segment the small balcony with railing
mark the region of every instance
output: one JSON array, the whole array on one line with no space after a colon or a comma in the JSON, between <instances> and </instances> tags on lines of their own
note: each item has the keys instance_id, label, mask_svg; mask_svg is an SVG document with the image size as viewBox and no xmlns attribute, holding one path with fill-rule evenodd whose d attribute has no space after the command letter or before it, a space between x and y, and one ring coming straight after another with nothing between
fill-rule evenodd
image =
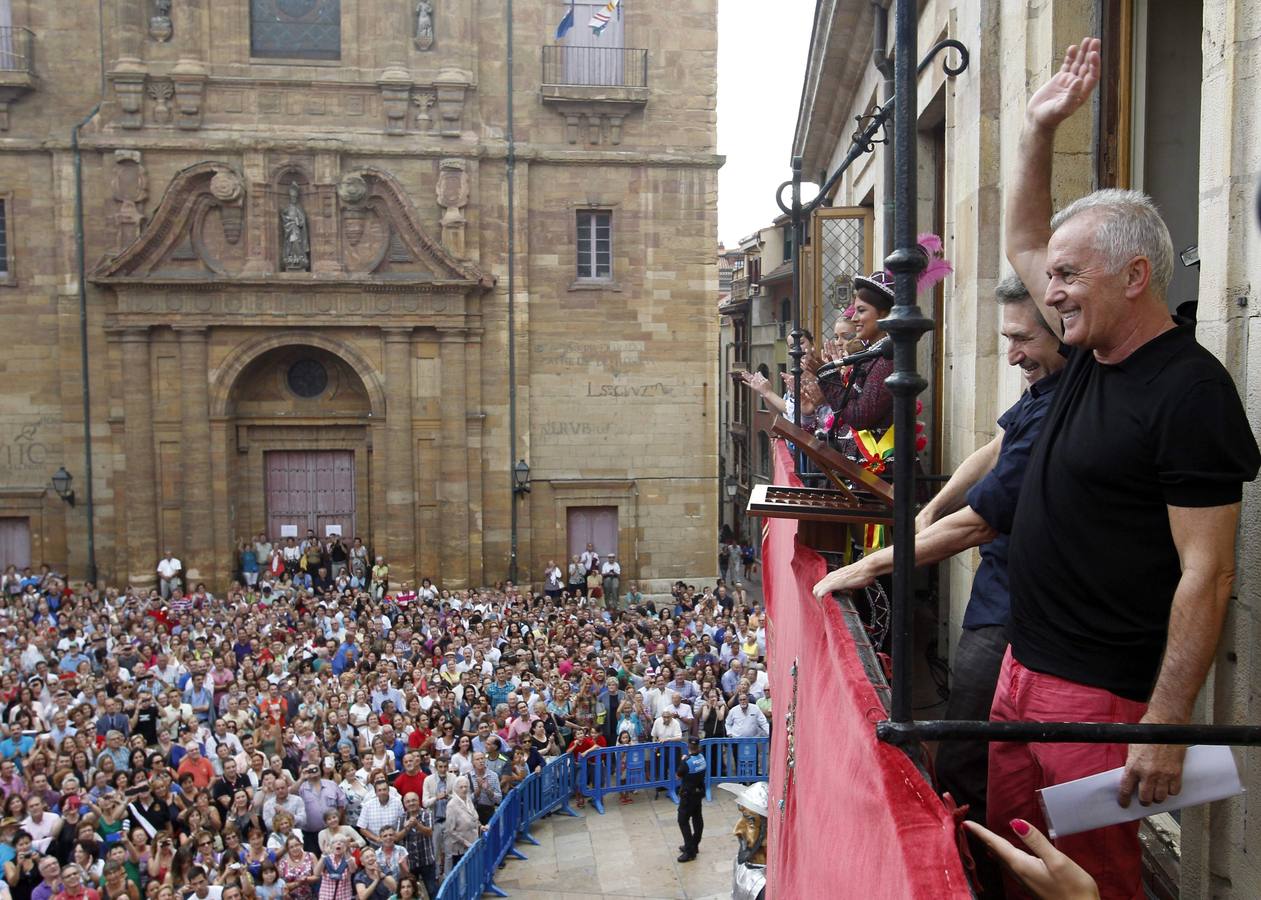
<instances>
[{"instance_id":1,"label":"small balcony with railing","mask_svg":"<svg viewBox=\"0 0 1261 900\"><path fill-rule=\"evenodd\" d=\"M579 102L600 102L636 108L644 105L648 99L648 50L634 48L560 45L542 46L542 70L541 89L543 101L556 103Z\"/></svg>"},{"instance_id":2,"label":"small balcony with railing","mask_svg":"<svg viewBox=\"0 0 1261 900\"><path fill-rule=\"evenodd\" d=\"M35 87L34 63L34 32L24 27L2 27L0 31L0 131L9 130L9 105Z\"/></svg>"}]
</instances>

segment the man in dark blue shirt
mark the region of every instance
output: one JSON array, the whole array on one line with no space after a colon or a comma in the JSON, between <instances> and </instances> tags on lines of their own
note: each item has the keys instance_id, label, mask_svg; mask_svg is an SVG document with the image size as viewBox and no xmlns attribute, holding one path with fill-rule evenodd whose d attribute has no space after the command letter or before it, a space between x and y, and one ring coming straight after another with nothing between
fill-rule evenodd
<instances>
[{"instance_id":1,"label":"man in dark blue shirt","mask_svg":"<svg viewBox=\"0 0 1261 900\"><path fill-rule=\"evenodd\" d=\"M916 561L924 566L980 545L981 563L976 572L952 666L951 692L945 716L949 719L987 720L1007 643L1006 628L1010 612L1007 571L1008 538L1027 462L1052 399L1065 361L1059 340L1018 278L1010 276L1002 280L995 292L1002 311L1002 334L1008 340L1007 363L1020 368L1028 390L998 421L1000 434L969 457L917 518ZM984 742L943 742L935 763L939 789L951 793L957 803L970 805L969 819L985 822L987 746ZM813 590L820 599L834 590L855 590L892 571L892 548L886 548L826 576Z\"/></svg>"}]
</instances>

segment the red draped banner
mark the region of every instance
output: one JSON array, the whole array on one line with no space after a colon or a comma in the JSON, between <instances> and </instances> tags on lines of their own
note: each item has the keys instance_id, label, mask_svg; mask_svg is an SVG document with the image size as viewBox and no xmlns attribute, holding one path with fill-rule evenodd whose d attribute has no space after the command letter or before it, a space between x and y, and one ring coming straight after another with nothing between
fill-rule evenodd
<instances>
[{"instance_id":1,"label":"red draped banner","mask_svg":"<svg viewBox=\"0 0 1261 900\"><path fill-rule=\"evenodd\" d=\"M865 900L906 900L920 898L969 900L971 894L956 848L952 818L930 786L902 751L875 739L874 723L885 717L884 709L865 671L837 604L817 602L809 591L827 569L819 554L797 542L797 521L768 517L765 533L763 591L767 602L770 677L775 689L773 711L768 900L809 900L813 898L861 898ZM784 443L776 441L775 484L800 486ZM796 762L790 771L787 765L790 751ZM787 716L794 716L791 740Z\"/></svg>"}]
</instances>

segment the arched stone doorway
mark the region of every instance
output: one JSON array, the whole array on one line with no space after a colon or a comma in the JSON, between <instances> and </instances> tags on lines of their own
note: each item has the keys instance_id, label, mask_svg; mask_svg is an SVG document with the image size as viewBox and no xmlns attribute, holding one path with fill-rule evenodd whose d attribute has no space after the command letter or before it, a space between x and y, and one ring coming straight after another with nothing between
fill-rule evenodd
<instances>
[{"instance_id":1,"label":"arched stone doorway","mask_svg":"<svg viewBox=\"0 0 1261 900\"><path fill-rule=\"evenodd\" d=\"M295 529L300 539L312 530L323 539L331 527L340 528L348 544L357 535L371 546L373 513L372 467L373 427L382 421L381 391L372 374L348 347L338 346L322 338L305 340L299 335L290 335L287 341L278 336L259 345L243 348L222 368L211 414L223 424L229 458L227 467L228 525L233 547L263 531L274 542L280 542L285 531Z\"/></svg>"}]
</instances>

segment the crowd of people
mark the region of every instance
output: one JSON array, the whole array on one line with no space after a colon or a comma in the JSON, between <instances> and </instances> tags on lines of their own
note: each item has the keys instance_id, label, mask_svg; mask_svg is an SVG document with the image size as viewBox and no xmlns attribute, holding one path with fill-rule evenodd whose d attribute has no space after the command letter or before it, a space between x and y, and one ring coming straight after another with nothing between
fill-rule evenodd
<instances>
[{"instance_id":1,"label":"crowd of people","mask_svg":"<svg viewBox=\"0 0 1261 900\"><path fill-rule=\"evenodd\" d=\"M9 569L0 582L0 634L5 652L0 667L0 850L5 900L206 900L410 900L431 896L515 785L555 757L617 743L769 733L764 617L743 590L677 583L669 599L646 597L633 582L623 594L605 559L591 549L581 585L556 584L553 561L538 593L509 584L450 592L430 582L391 584L385 560L356 569L363 542L320 541L312 534L277 547L247 545L254 562L279 558L281 564L250 568L221 595L183 582L184 568L174 553L164 555L152 590L72 584L46 566L39 574Z\"/></svg>"}]
</instances>

